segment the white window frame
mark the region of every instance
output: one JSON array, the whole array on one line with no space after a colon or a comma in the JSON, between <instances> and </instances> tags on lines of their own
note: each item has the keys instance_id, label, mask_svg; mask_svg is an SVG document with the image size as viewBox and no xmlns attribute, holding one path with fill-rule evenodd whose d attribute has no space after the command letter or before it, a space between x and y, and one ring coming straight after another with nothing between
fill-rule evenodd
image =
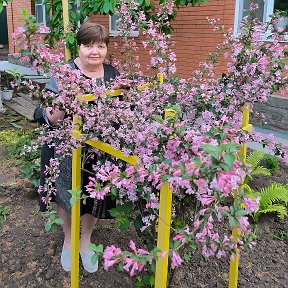
<instances>
[{"instance_id":1,"label":"white window frame","mask_svg":"<svg viewBox=\"0 0 288 288\"><path fill-rule=\"evenodd\" d=\"M44 0L42 0L41 3L37 3L37 1L35 1L35 12L36 22L40 24L43 23L47 28L47 18L46 7L44 3ZM38 22L38 20L36 16L37 16L37 7L41 7L43 20L42 22Z\"/></svg>"},{"instance_id":2,"label":"white window frame","mask_svg":"<svg viewBox=\"0 0 288 288\"><path fill-rule=\"evenodd\" d=\"M239 32L239 25L243 18L243 8L244 0L236 0L235 9L234 29L234 33L236 36ZM273 14L274 10L274 0L264 0L264 7L263 20L262 18L263 23L269 22L271 19L270 15Z\"/></svg>"},{"instance_id":3,"label":"white window frame","mask_svg":"<svg viewBox=\"0 0 288 288\"><path fill-rule=\"evenodd\" d=\"M116 26L118 25L112 22L117 21L117 19L114 19L116 18L109 15L109 36L117 36L118 34L118 29L113 29L111 28ZM140 31L137 30L133 31L132 36L133 37L137 37L139 36L139 32ZM114 15L113 16L117 15L117 10Z\"/></svg>"}]
</instances>

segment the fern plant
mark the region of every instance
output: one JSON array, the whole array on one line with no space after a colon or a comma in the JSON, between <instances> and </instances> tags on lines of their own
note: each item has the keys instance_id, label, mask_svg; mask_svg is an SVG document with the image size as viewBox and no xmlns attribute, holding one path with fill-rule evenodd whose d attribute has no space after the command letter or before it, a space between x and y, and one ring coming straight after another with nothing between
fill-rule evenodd
<instances>
[{"instance_id":1,"label":"fern plant","mask_svg":"<svg viewBox=\"0 0 288 288\"><path fill-rule=\"evenodd\" d=\"M266 154L262 151L253 151L247 156L246 163L250 165L251 170L250 174L247 174L244 180L243 186L242 187L247 195L252 193L252 190L248 183L249 181L253 179L253 176L258 175L270 176L271 175L270 170L260 165L261 161L264 159L265 155Z\"/></svg>"},{"instance_id":2,"label":"fern plant","mask_svg":"<svg viewBox=\"0 0 288 288\"><path fill-rule=\"evenodd\" d=\"M270 213L277 213L278 218L280 219L284 219L287 215L288 195L288 185L286 185L278 183L274 183L267 187L263 188L258 192L254 192L252 191L248 197L253 198L260 197L259 208L258 212L252 213L253 220L258 221L259 216L263 214Z\"/></svg>"},{"instance_id":3,"label":"fern plant","mask_svg":"<svg viewBox=\"0 0 288 288\"><path fill-rule=\"evenodd\" d=\"M270 176L271 174L270 170L260 165L261 161L265 158L265 154L263 151L259 150L260 151L255 151L250 153L247 158L246 161L246 163L250 165L252 170L251 173L246 176L245 182L247 182L253 178L253 176L263 174L261 175Z\"/></svg>"},{"instance_id":4,"label":"fern plant","mask_svg":"<svg viewBox=\"0 0 288 288\"><path fill-rule=\"evenodd\" d=\"M277 213L278 218L283 219L287 214L287 209L285 205L287 206L288 202L288 185L278 183L274 183L267 187L262 188L261 190L256 192L249 186L248 182L253 179L253 176L258 175L270 176L271 174L270 170L260 165L261 161L267 157L263 151L253 151L247 158L246 163L250 165L252 171L245 178L243 187L246 194L251 198L260 197L259 206L259 210L252 214L254 221L258 221L258 219L262 214L271 213Z\"/></svg>"}]
</instances>

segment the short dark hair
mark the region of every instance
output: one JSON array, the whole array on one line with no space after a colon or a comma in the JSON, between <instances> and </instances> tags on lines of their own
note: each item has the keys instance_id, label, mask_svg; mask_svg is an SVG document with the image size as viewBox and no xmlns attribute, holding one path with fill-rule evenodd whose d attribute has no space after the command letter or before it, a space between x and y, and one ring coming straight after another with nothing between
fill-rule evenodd
<instances>
[{"instance_id":1,"label":"short dark hair","mask_svg":"<svg viewBox=\"0 0 288 288\"><path fill-rule=\"evenodd\" d=\"M93 22L86 22L81 25L76 35L77 43L80 46L82 44L86 45L100 42L104 42L107 46L109 42L109 34L108 34L106 29L103 25Z\"/></svg>"}]
</instances>

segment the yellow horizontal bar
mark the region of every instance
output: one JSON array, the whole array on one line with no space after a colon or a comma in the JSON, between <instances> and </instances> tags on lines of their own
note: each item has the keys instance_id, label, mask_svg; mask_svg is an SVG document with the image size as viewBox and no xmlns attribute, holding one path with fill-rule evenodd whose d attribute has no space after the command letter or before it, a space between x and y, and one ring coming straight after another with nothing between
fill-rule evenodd
<instances>
[{"instance_id":1,"label":"yellow horizontal bar","mask_svg":"<svg viewBox=\"0 0 288 288\"><path fill-rule=\"evenodd\" d=\"M151 86L151 83L148 82L142 85L138 86L138 89L142 91Z\"/></svg>"},{"instance_id":2,"label":"yellow horizontal bar","mask_svg":"<svg viewBox=\"0 0 288 288\"><path fill-rule=\"evenodd\" d=\"M77 95L77 99L80 101L86 101L90 102L88 101L93 101L95 97L93 94L87 94L83 95Z\"/></svg>"},{"instance_id":3,"label":"yellow horizontal bar","mask_svg":"<svg viewBox=\"0 0 288 288\"><path fill-rule=\"evenodd\" d=\"M95 140L89 140L85 142L87 144L102 151L107 153L108 154L120 159L132 165L136 165L140 158L136 156L125 156L121 150L118 150L114 148L109 144L105 143L101 141Z\"/></svg>"},{"instance_id":4,"label":"yellow horizontal bar","mask_svg":"<svg viewBox=\"0 0 288 288\"><path fill-rule=\"evenodd\" d=\"M114 97L115 96L119 96L123 94L124 90L125 89L119 89L115 90L108 90L103 94L106 96Z\"/></svg>"},{"instance_id":5,"label":"yellow horizontal bar","mask_svg":"<svg viewBox=\"0 0 288 288\"><path fill-rule=\"evenodd\" d=\"M119 96L123 94L124 89L117 89L115 90L108 90L103 94L106 96L114 97L115 96ZM77 99L80 101L88 101L86 102L93 101L95 99L95 95L91 94L87 94L83 95L77 95Z\"/></svg>"}]
</instances>

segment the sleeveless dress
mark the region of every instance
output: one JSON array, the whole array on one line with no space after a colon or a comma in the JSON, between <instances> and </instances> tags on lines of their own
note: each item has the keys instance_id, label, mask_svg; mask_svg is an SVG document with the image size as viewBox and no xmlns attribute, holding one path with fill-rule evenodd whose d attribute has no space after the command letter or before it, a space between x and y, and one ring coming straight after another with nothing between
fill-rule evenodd
<instances>
[{"instance_id":1,"label":"sleeveless dress","mask_svg":"<svg viewBox=\"0 0 288 288\"><path fill-rule=\"evenodd\" d=\"M59 167L60 173L55 182L55 187L57 191L56 195L52 198L52 202L56 201L67 213L71 213L71 206L70 201L71 195L67 190L71 190L72 176L72 160L71 156L67 156L61 160ZM113 209L116 205L116 201L112 200L110 196L105 196L104 200L99 200L88 197L86 200L86 204L81 203L81 216L85 214L89 214L97 218L105 219L112 218L108 210ZM49 160L56 156L53 148L49 148L46 144L42 146L41 157L40 182L40 186L44 186L46 176L44 173L46 165L49 165ZM85 161L84 170L81 175L82 189L82 193L86 194L84 186L88 185L90 173L85 171L92 171L92 166L97 162L96 154L93 159L89 159ZM99 82L105 83L109 82L117 77L120 73L112 66L107 64L103 64L104 70L104 80ZM58 94L59 92L55 78L51 77L48 83L46 84L45 89ZM47 205L40 199L46 196L42 190L39 194L39 201L40 211L43 212L47 210ZM68 64L74 69L79 69L73 61ZM47 118L43 110L43 118ZM83 148L87 150L87 146Z\"/></svg>"}]
</instances>

